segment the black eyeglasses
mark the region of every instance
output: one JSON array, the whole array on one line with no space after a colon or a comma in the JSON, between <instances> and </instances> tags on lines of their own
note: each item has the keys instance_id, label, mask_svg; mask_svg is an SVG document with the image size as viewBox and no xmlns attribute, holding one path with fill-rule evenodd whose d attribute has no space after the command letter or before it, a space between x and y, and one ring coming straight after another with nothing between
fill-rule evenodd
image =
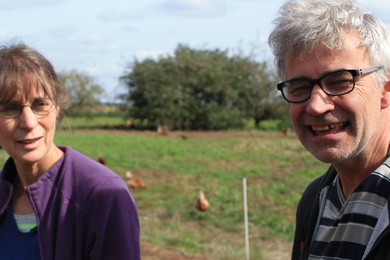
<instances>
[{"instance_id":1,"label":"black eyeglasses","mask_svg":"<svg viewBox=\"0 0 390 260\"><path fill-rule=\"evenodd\" d=\"M55 108L55 103L51 99L47 98L43 98L41 99L37 99L30 105L20 105L19 103L12 101L10 102L0 103L0 118L9 119L13 119L19 117L22 112L24 107L30 107L32 111L37 117L41 118L47 115L52 112Z\"/></svg>"},{"instance_id":2,"label":"black eyeglasses","mask_svg":"<svg viewBox=\"0 0 390 260\"><path fill-rule=\"evenodd\" d=\"M343 95L349 93L354 90L355 84L355 76L361 75L377 71L384 68L384 66L378 66L374 67L362 69L342 70L335 71L327 74L317 79L301 78L293 79L282 82L277 85L277 89L282 92L282 94L286 101L292 103L298 103L303 102L307 100L311 97L311 93L314 85L318 84L321 88L327 95L334 96L338 96Z\"/></svg>"}]
</instances>

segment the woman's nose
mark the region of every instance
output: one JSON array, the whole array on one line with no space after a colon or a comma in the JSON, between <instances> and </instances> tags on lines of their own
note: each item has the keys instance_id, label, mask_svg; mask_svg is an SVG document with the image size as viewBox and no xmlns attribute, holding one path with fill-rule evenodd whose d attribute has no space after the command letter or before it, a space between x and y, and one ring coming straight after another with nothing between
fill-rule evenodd
<instances>
[{"instance_id":1,"label":"woman's nose","mask_svg":"<svg viewBox=\"0 0 390 260\"><path fill-rule=\"evenodd\" d=\"M36 116L33 112L31 108L31 106L24 106L20 109L22 109L21 113L18 118L20 122L20 127L25 128L31 129L37 125L37 120Z\"/></svg>"}]
</instances>

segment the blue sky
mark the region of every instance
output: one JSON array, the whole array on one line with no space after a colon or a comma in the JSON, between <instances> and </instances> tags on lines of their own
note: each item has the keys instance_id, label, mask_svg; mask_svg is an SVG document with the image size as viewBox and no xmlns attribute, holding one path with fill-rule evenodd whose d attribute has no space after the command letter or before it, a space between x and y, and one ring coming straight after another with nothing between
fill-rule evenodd
<instances>
[{"instance_id":1,"label":"blue sky","mask_svg":"<svg viewBox=\"0 0 390 260\"><path fill-rule=\"evenodd\" d=\"M156 57L161 54L172 53L179 43L186 44L192 48L243 50L247 54L255 48L260 58L268 59L272 58L267 45L267 38L272 26L272 21L283 0L137 0L0 0L0 44L6 44L10 41L21 41L43 53L53 64L57 70L67 70L76 69L94 77L98 83L104 87L107 101L112 101L116 94L123 92L124 88L120 86L118 79L124 72L124 68L136 58L141 59L147 57ZM359 0L365 7L390 25L390 0Z\"/></svg>"}]
</instances>

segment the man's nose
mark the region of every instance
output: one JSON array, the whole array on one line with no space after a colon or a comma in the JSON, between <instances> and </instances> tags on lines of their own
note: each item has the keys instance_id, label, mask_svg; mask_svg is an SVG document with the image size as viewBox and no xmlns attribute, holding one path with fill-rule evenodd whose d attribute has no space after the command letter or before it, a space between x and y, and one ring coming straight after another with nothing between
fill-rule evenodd
<instances>
[{"instance_id":1,"label":"man's nose","mask_svg":"<svg viewBox=\"0 0 390 260\"><path fill-rule=\"evenodd\" d=\"M316 115L320 115L325 113L334 109L334 104L332 100L332 97L326 94L322 88L317 84L314 86L312 90L310 99L307 101L307 105L306 110L309 114Z\"/></svg>"}]
</instances>

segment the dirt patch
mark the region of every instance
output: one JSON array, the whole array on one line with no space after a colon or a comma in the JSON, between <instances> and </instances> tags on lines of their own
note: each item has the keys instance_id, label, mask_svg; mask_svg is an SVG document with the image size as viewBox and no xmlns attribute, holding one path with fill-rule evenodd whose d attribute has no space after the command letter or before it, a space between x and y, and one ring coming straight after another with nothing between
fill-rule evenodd
<instances>
[{"instance_id":1,"label":"dirt patch","mask_svg":"<svg viewBox=\"0 0 390 260\"><path fill-rule=\"evenodd\" d=\"M142 242L141 245L141 258L144 260L211 260L205 256L200 255L192 256L185 256L178 252L173 248L168 246L154 245L146 242Z\"/></svg>"},{"instance_id":2,"label":"dirt patch","mask_svg":"<svg viewBox=\"0 0 390 260\"><path fill-rule=\"evenodd\" d=\"M103 133L119 134L134 135L149 137L172 138L177 138L185 140L191 140L195 139L202 140L215 140L238 139L269 139L283 139L292 138L296 139L296 135L292 134L290 136L286 136L281 132L254 131L174 131L168 132L164 135L160 135L157 131L123 130L84 130L96 133L102 132Z\"/></svg>"},{"instance_id":3,"label":"dirt patch","mask_svg":"<svg viewBox=\"0 0 390 260\"><path fill-rule=\"evenodd\" d=\"M141 242L141 255L143 260L218 260L209 257L205 255L200 255L186 256L179 252L173 248L168 246L159 245L155 245L145 242ZM266 242L260 246L264 248L264 259L269 260L282 260L291 259L291 244L281 241L274 241L270 242Z\"/></svg>"},{"instance_id":4,"label":"dirt patch","mask_svg":"<svg viewBox=\"0 0 390 260\"><path fill-rule=\"evenodd\" d=\"M282 260L291 259L291 251L292 247L291 243L289 243L281 241L273 241L271 242L267 242L265 245L265 254L264 259L275 260Z\"/></svg>"}]
</instances>

